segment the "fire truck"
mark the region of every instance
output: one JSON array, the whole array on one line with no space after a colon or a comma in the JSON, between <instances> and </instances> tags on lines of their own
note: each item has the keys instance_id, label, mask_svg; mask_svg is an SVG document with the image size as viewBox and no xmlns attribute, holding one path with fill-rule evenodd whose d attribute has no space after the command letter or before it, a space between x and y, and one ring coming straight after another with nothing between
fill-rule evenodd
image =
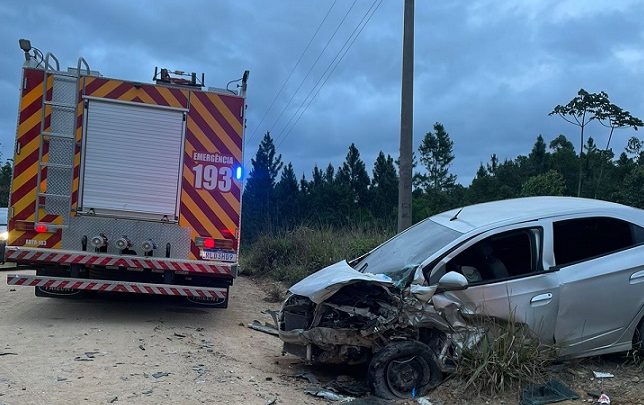
<instances>
[{"instance_id":1,"label":"fire truck","mask_svg":"<svg viewBox=\"0 0 644 405\"><path fill-rule=\"evenodd\" d=\"M205 88L203 75L156 68L152 84L105 77L90 68L84 58L79 58L76 66L62 70L56 57L51 53L44 54L25 40L19 40L25 57L20 86L20 98L8 219L8 238L4 259L36 270L34 274L7 274L7 284L34 287L37 297L79 297L95 292L129 293L180 296L195 304L227 308L229 288L237 275L240 228L245 100L248 70L241 79L229 82L225 89Z\"/></svg>"}]
</instances>

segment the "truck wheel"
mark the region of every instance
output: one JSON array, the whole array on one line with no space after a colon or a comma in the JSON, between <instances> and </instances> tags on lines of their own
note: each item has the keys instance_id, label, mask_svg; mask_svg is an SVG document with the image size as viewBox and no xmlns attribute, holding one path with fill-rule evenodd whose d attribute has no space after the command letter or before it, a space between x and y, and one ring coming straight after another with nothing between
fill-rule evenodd
<instances>
[{"instance_id":1,"label":"truck wheel","mask_svg":"<svg viewBox=\"0 0 644 405\"><path fill-rule=\"evenodd\" d=\"M228 296L224 299L209 299L193 297L185 297L185 302L190 306L194 306L214 308L220 308L224 309L228 307Z\"/></svg>"},{"instance_id":2,"label":"truck wheel","mask_svg":"<svg viewBox=\"0 0 644 405\"><path fill-rule=\"evenodd\" d=\"M443 377L432 350L426 345L417 341L402 341L392 343L376 353L369 364L368 373L369 383L374 394L385 399L390 399L408 398L424 396L432 389L439 385Z\"/></svg>"},{"instance_id":3,"label":"truck wheel","mask_svg":"<svg viewBox=\"0 0 644 405\"><path fill-rule=\"evenodd\" d=\"M35 287L35 296L39 297L58 298L75 298L73 299L83 298L87 295L86 291L69 289L56 289L40 287ZM36 275L39 276L62 277L69 277L69 273L65 270L61 269L56 269L42 268L36 270Z\"/></svg>"}]
</instances>

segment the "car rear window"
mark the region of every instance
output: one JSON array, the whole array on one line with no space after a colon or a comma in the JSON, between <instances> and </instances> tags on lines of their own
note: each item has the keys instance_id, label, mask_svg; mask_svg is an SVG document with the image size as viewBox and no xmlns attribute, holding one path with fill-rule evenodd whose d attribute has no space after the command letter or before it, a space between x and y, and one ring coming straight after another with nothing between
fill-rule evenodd
<instances>
[{"instance_id":1,"label":"car rear window","mask_svg":"<svg viewBox=\"0 0 644 405\"><path fill-rule=\"evenodd\" d=\"M634 224L614 218L606 217L591 217L587 218L574 219L554 222L554 250L556 265L562 266L600 256L637 245L644 242L644 229Z\"/></svg>"}]
</instances>

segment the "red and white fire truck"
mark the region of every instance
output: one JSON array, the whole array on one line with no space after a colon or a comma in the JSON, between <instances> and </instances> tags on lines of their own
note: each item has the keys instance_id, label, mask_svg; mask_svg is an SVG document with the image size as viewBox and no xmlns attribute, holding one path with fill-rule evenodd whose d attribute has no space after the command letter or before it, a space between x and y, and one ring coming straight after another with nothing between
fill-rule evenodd
<instances>
[{"instance_id":1,"label":"red and white fire truck","mask_svg":"<svg viewBox=\"0 0 644 405\"><path fill-rule=\"evenodd\" d=\"M191 302L226 308L229 288L237 274L240 227L245 99L248 71L236 82L235 90L204 88L204 76L155 68L154 84L104 77L91 69L82 57L73 68L61 70L55 55L32 48L28 40L19 40L25 59L20 86L20 99L9 212L6 260L35 269L35 274L8 274L7 284L35 287L37 296L80 296L92 291L184 296Z\"/></svg>"}]
</instances>

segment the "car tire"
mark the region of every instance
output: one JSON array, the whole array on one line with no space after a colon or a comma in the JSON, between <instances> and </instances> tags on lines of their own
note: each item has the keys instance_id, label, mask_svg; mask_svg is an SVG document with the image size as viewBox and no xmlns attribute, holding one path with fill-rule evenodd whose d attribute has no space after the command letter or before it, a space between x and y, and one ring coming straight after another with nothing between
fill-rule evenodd
<instances>
[{"instance_id":1,"label":"car tire","mask_svg":"<svg viewBox=\"0 0 644 405\"><path fill-rule=\"evenodd\" d=\"M638 352L638 355L640 359L644 360L644 317L640 322L638 328L635 333L633 344L633 350Z\"/></svg>"},{"instance_id":2,"label":"car tire","mask_svg":"<svg viewBox=\"0 0 644 405\"><path fill-rule=\"evenodd\" d=\"M369 385L375 395L388 400L423 396L442 382L443 376L432 350L426 345L417 341L398 341L388 345L374 355L369 365L368 372Z\"/></svg>"}]
</instances>

